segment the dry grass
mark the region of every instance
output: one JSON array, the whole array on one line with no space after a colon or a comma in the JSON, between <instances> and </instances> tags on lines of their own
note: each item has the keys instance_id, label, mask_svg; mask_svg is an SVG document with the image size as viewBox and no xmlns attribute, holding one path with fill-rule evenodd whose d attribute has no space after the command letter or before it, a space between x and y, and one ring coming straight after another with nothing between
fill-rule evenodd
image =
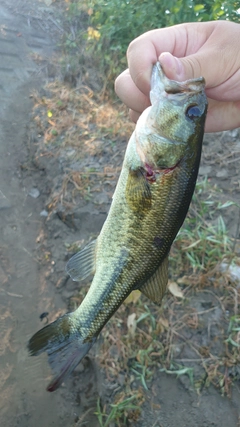
<instances>
[{"instance_id":1,"label":"dry grass","mask_svg":"<svg viewBox=\"0 0 240 427\"><path fill-rule=\"evenodd\" d=\"M209 215L205 205L207 198L209 202L209 186L202 191L204 183L200 183L193 201L190 214L171 251L170 277L178 283L184 298L178 298L168 291L160 308L153 304L143 296L137 295L127 299L103 330L103 342L98 352L99 362L104 369L108 381L119 384L119 390L124 389L129 396L129 389L133 395L138 390L151 388L153 374L158 370L181 377L188 377L189 387L195 388L198 393L211 384L220 390L221 394L231 396L231 384L239 377L240 351L240 319L239 315L240 297L240 289L239 282L234 280L228 269L221 271L222 261L236 266L240 264L240 258L233 252L237 239L229 237L221 219L221 228L211 228ZM222 206L228 206L228 202L220 205L217 196L213 190L211 208L212 220L222 214ZM128 327L128 320L134 313L136 322L134 331ZM201 240L195 245L200 228L202 233ZM204 236L212 237L206 242Z\"/></svg>"},{"instance_id":2,"label":"dry grass","mask_svg":"<svg viewBox=\"0 0 240 427\"><path fill-rule=\"evenodd\" d=\"M51 93L49 97L42 97L34 91L33 96L35 103L35 120L39 129L43 136L43 140L45 144L57 144L63 147L73 147L84 150L83 156L86 152L92 154L98 154L98 144L96 143L99 138L109 138L113 141L117 139L122 139L127 140L133 129L133 125L127 119L126 109L122 106L103 99L101 94L94 94L93 91L85 86L81 86L74 89L70 88L59 81L55 81L47 86L47 90Z\"/></svg>"},{"instance_id":3,"label":"dry grass","mask_svg":"<svg viewBox=\"0 0 240 427\"><path fill-rule=\"evenodd\" d=\"M46 91L50 95L42 97L36 92L32 94L35 104L33 113L38 135L38 157L65 157L66 163L62 177L62 182L58 182L51 195L47 207L50 213L59 204L65 209L71 210L74 205L78 205L79 197L86 200L91 200L94 194L100 194L104 188L110 199L121 169L121 164L126 144L135 126L129 121L126 108L104 98L102 94L94 94L87 86L81 86L74 89L59 81L47 85ZM106 152L108 157L107 164L98 160L106 156ZM72 169L71 163L79 165L76 170ZM84 165L88 164L94 164L94 167Z\"/></svg>"},{"instance_id":4,"label":"dry grass","mask_svg":"<svg viewBox=\"0 0 240 427\"><path fill-rule=\"evenodd\" d=\"M219 389L222 394L231 395L231 385L235 378L239 378L240 350L240 287L228 271L221 271L220 266L222 262L239 265L240 259L234 252L237 240L229 237L222 216L224 212L224 202L219 204L219 190L210 187L206 181L199 184L186 221L172 248L170 256L171 262L170 276L172 281L177 283L184 296L180 299L168 292L160 308L152 304L143 296L127 300L104 328L102 334L103 341L97 356L108 381L117 385L115 389L115 406L98 406L98 416L104 426L109 415L114 414L117 406L119 423L128 413L128 419L137 419L140 412L132 408L132 398L145 395L142 390L152 388L153 373L164 371L182 378L187 376L189 385L200 393L203 388L212 384ZM86 158L98 158L102 156L112 160L110 165L99 166L98 170L85 169L81 171L66 169L59 189L52 194L48 207L51 212L59 202L69 209L78 202L79 193L85 198L91 197L91 191L102 192L105 185L110 185L112 192L120 170L122 154L117 157L118 151L111 150L117 140L127 141L133 129L133 125L129 123L125 109L103 98L101 94L95 94L88 88L83 86L73 89L57 81L48 85L49 96L41 97L38 93L33 94L35 102L34 116L40 136L41 155L58 155L74 149L74 159L80 159L83 165ZM74 309L82 301L85 289L69 303ZM127 325L129 317L134 314L136 323L133 331Z\"/></svg>"}]
</instances>

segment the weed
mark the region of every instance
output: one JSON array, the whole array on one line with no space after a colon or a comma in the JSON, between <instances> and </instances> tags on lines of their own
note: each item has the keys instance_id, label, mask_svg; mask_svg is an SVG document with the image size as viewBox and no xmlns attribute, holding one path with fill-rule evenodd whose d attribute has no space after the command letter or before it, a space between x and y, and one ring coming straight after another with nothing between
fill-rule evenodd
<instances>
[{"instance_id":1,"label":"weed","mask_svg":"<svg viewBox=\"0 0 240 427\"><path fill-rule=\"evenodd\" d=\"M178 379L179 376L186 375L189 377L191 385L193 385L194 381L193 377L194 371L194 369L189 367L178 365L177 366L171 365L169 369L164 368L160 369L160 372L164 372L171 375L176 375Z\"/></svg>"},{"instance_id":2,"label":"weed","mask_svg":"<svg viewBox=\"0 0 240 427\"><path fill-rule=\"evenodd\" d=\"M198 182L189 212L184 224L177 237L174 244L171 259L175 271L181 271L184 264L184 270L194 274L201 274L210 271L225 258L232 258L233 252L233 245L234 239L229 238L223 216L219 213L233 204L233 202L220 203L218 199L218 194L216 190L210 189L209 183L205 180Z\"/></svg>"},{"instance_id":3,"label":"weed","mask_svg":"<svg viewBox=\"0 0 240 427\"><path fill-rule=\"evenodd\" d=\"M137 320L137 324L141 322L143 320L147 318L150 320L152 327L154 330L156 327L156 322L155 318L149 308L145 303L144 306L145 312L141 314L139 318Z\"/></svg>"},{"instance_id":4,"label":"weed","mask_svg":"<svg viewBox=\"0 0 240 427\"><path fill-rule=\"evenodd\" d=\"M229 335L226 341L226 343L232 344L230 345L234 347L240 348L240 316L236 315L238 316L232 316L230 319L228 330L229 331L227 331Z\"/></svg>"},{"instance_id":5,"label":"weed","mask_svg":"<svg viewBox=\"0 0 240 427\"><path fill-rule=\"evenodd\" d=\"M153 365L153 361L151 358L151 353L153 352L153 348L151 344L147 349L140 349L137 354L136 359L133 363L131 370L135 375L137 379L141 382L145 390L149 390L146 383L147 379L151 378L153 373L151 368Z\"/></svg>"},{"instance_id":6,"label":"weed","mask_svg":"<svg viewBox=\"0 0 240 427\"><path fill-rule=\"evenodd\" d=\"M106 408L102 410L101 406L100 399L98 399L97 406L97 410L95 414L97 415L98 421L101 427L108 427L113 421L120 427L126 424L127 419L132 418L136 420L139 416L140 412L139 407L139 399L143 400L140 395L136 394L129 397L125 397L122 393L115 404L111 404L110 407L111 408L108 414L106 412Z\"/></svg>"}]
</instances>

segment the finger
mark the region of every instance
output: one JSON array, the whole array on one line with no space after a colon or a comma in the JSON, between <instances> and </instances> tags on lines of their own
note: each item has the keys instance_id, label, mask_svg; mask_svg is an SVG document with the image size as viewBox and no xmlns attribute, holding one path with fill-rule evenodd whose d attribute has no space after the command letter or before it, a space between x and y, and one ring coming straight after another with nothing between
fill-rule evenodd
<instances>
[{"instance_id":1,"label":"finger","mask_svg":"<svg viewBox=\"0 0 240 427\"><path fill-rule=\"evenodd\" d=\"M217 72L213 72L212 63L219 63L219 57L218 61L214 54L210 50L209 55L206 48L203 53L198 52L183 58L178 58L174 56L169 52L163 52L159 57L159 61L164 71L168 78L173 80L182 81L200 77L202 76L205 78L207 86L211 87L216 84L216 76Z\"/></svg>"},{"instance_id":2,"label":"finger","mask_svg":"<svg viewBox=\"0 0 240 427\"><path fill-rule=\"evenodd\" d=\"M240 101L236 102L221 102L209 99L209 103L207 116L205 126L205 132L217 132L234 129L240 127Z\"/></svg>"},{"instance_id":3,"label":"finger","mask_svg":"<svg viewBox=\"0 0 240 427\"><path fill-rule=\"evenodd\" d=\"M133 81L130 75L129 70L126 70L118 76L115 82L115 90L120 99L131 109L136 111L136 112L140 113L146 108L150 105L150 101L149 96L145 96L136 86Z\"/></svg>"},{"instance_id":4,"label":"finger","mask_svg":"<svg viewBox=\"0 0 240 427\"><path fill-rule=\"evenodd\" d=\"M136 123L141 114L135 111L130 109L129 114L130 119L135 123Z\"/></svg>"},{"instance_id":5,"label":"finger","mask_svg":"<svg viewBox=\"0 0 240 427\"><path fill-rule=\"evenodd\" d=\"M214 26L211 25L206 27L204 32L207 37L205 41L202 45L194 46L192 27L188 24L185 28L188 35L187 39L193 42L189 41L184 58L177 52L177 57L173 56L170 52L164 52L159 56L159 60L167 76L172 79L180 81L199 77L203 76L206 81L207 95L212 98L225 101L238 100L240 91L240 80L239 57L239 46L240 29L239 25L229 22L218 21ZM198 37L199 26L195 27L196 32L195 37ZM231 34L231 38L227 35Z\"/></svg>"},{"instance_id":6,"label":"finger","mask_svg":"<svg viewBox=\"0 0 240 427\"><path fill-rule=\"evenodd\" d=\"M225 54L221 60L221 56L218 52L216 55L213 53L208 55L207 53L188 56L189 57L178 59L167 52L160 55L159 60L167 77L174 80L182 81L203 76L206 82L206 92L207 96L220 101L234 101L240 99L240 69L236 67L235 71L232 66L232 61L229 60ZM216 70L213 74L214 64L219 64Z\"/></svg>"},{"instance_id":7,"label":"finger","mask_svg":"<svg viewBox=\"0 0 240 427\"><path fill-rule=\"evenodd\" d=\"M219 84L217 87L209 88L206 89L206 93L208 97L213 98L216 100L223 101L239 101L240 99L240 67L235 73L233 69L228 73L229 78L227 78L224 82ZM226 70L227 66L225 69Z\"/></svg>"},{"instance_id":8,"label":"finger","mask_svg":"<svg viewBox=\"0 0 240 427\"><path fill-rule=\"evenodd\" d=\"M238 65L233 66L233 58L234 54L229 58L225 52L220 52L216 49L214 50L205 48L204 51L184 58L179 59L174 57L169 53L165 53L160 56L159 60L167 76L173 80L182 81L203 76L206 82L206 92L209 97L222 101L240 100L240 70Z\"/></svg>"},{"instance_id":9,"label":"finger","mask_svg":"<svg viewBox=\"0 0 240 427\"><path fill-rule=\"evenodd\" d=\"M180 57L183 57L187 54L191 54L200 48L205 42L209 34L212 30L213 23L201 23L201 31L199 28L199 23L193 23L189 24L182 24L172 27L154 30L147 32L133 41L129 46L127 53L129 68L130 73L134 82L139 89L146 95L149 93L150 87L150 79L153 65L158 59L163 52L169 52L173 55ZM203 31L203 26L205 26L207 30ZM168 74L166 69L167 77L172 78Z\"/></svg>"}]
</instances>

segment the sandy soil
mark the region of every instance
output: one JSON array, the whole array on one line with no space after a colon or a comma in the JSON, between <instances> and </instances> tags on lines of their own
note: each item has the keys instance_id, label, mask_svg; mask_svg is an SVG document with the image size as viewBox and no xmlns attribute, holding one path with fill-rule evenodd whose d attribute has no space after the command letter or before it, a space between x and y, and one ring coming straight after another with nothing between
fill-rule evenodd
<instances>
[{"instance_id":1,"label":"sandy soil","mask_svg":"<svg viewBox=\"0 0 240 427\"><path fill-rule=\"evenodd\" d=\"M69 309L69 300L78 293L78 285L65 278L64 268L67 256L64 245L83 240L99 232L109 208L111 191L98 192L98 206L85 200L71 215L67 216L57 209L50 218L43 217L50 196L57 186L65 166L65 159L47 156L40 159L36 154L38 147L38 136L31 123L32 100L30 96L34 88L41 90L46 82L54 78L47 65L50 57L56 54L57 39L61 30L50 7L42 2L12 1L0 4L1 27L0 40L0 54L2 58L0 68L0 92L1 96L0 121L0 226L1 233L0 254L0 416L1 424L7 427L76 426L88 425L94 427L98 425L95 413L98 398L109 402L113 393L111 386L98 366L98 359L93 356L99 351L98 347L79 366L73 374L57 392L49 394L45 390L50 375L45 357L31 359L26 352L26 343L30 336L43 325L39 317L42 312L49 312L49 322ZM240 374L234 385L230 397L224 397L212 386L205 388L198 395L187 381L156 371L145 395L145 403L141 406L142 412L139 420L130 424L137 426L180 427L199 426L237 427L240 423ZM218 182L223 191L231 191L236 203L240 200L239 185L240 181L238 163L224 163L224 159L233 145L239 144L239 133L206 138L200 174L205 175L206 170L213 183ZM231 234L236 233L237 221L235 212L230 210L227 222ZM108 162L109 151L101 161ZM40 54L44 61L35 61ZM124 150L122 146L119 156L118 163ZM225 154L218 160L219 153ZM226 172L219 175L219 169ZM196 302L201 305L203 299Z\"/></svg>"}]
</instances>

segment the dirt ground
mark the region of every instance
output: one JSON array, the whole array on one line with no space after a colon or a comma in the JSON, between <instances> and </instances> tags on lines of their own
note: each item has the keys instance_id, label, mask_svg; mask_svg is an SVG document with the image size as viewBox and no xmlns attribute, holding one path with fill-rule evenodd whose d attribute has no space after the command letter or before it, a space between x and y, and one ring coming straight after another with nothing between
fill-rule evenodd
<instances>
[{"instance_id":1,"label":"dirt ground","mask_svg":"<svg viewBox=\"0 0 240 427\"><path fill-rule=\"evenodd\" d=\"M0 425L7 427L84 426L95 427L99 425L95 414L98 400L110 403L117 388L121 389L124 380L109 381L103 369L99 369L99 355L102 340L77 368L68 380L54 393L45 392L50 376L45 356L31 359L27 354L26 345L31 335L42 327L40 314L47 311L49 322L68 310L79 290L79 284L66 279L64 268L69 255L67 247L76 241L88 241L90 237L98 233L107 215L115 182L110 180L95 188L95 199L78 199L74 208L68 213L61 209L61 203L48 215L49 200L54 200L54 194L58 194L62 176L69 167L76 172L81 166L101 169L110 164L120 165L126 144L113 145L107 142L104 148L98 140L99 156L86 155L83 160L74 161L74 150L68 147L56 157L38 145L42 135L36 133L36 127L32 124L33 110L32 92L36 90L46 95L45 84L55 79L55 72L50 65L52 56L57 55L58 39L62 32L61 21L57 19L55 5L47 6L47 2L18 0L1 1L0 6L1 27L0 38L0 92L1 96L0 115L0 226L1 233L0 258ZM224 396L212 384L198 392L183 375L179 378L156 370L148 385L148 391L143 391L144 397L139 404L141 408L139 419L126 421L125 425L133 425L137 427L196 427L236 427L240 425L240 373L236 368L234 384L228 396ZM200 178L207 175L212 185L216 184L232 200L240 204L240 178L239 169L240 135L238 131L216 135L206 135L200 172ZM192 303L200 310L204 307L212 308L216 303L214 295L198 292ZM230 235L237 236L238 211L230 208L225 220ZM213 315L202 320L208 331L208 325L219 325L226 320L217 309ZM201 339L207 341L207 332ZM236 309L239 313L239 304Z\"/></svg>"}]
</instances>

